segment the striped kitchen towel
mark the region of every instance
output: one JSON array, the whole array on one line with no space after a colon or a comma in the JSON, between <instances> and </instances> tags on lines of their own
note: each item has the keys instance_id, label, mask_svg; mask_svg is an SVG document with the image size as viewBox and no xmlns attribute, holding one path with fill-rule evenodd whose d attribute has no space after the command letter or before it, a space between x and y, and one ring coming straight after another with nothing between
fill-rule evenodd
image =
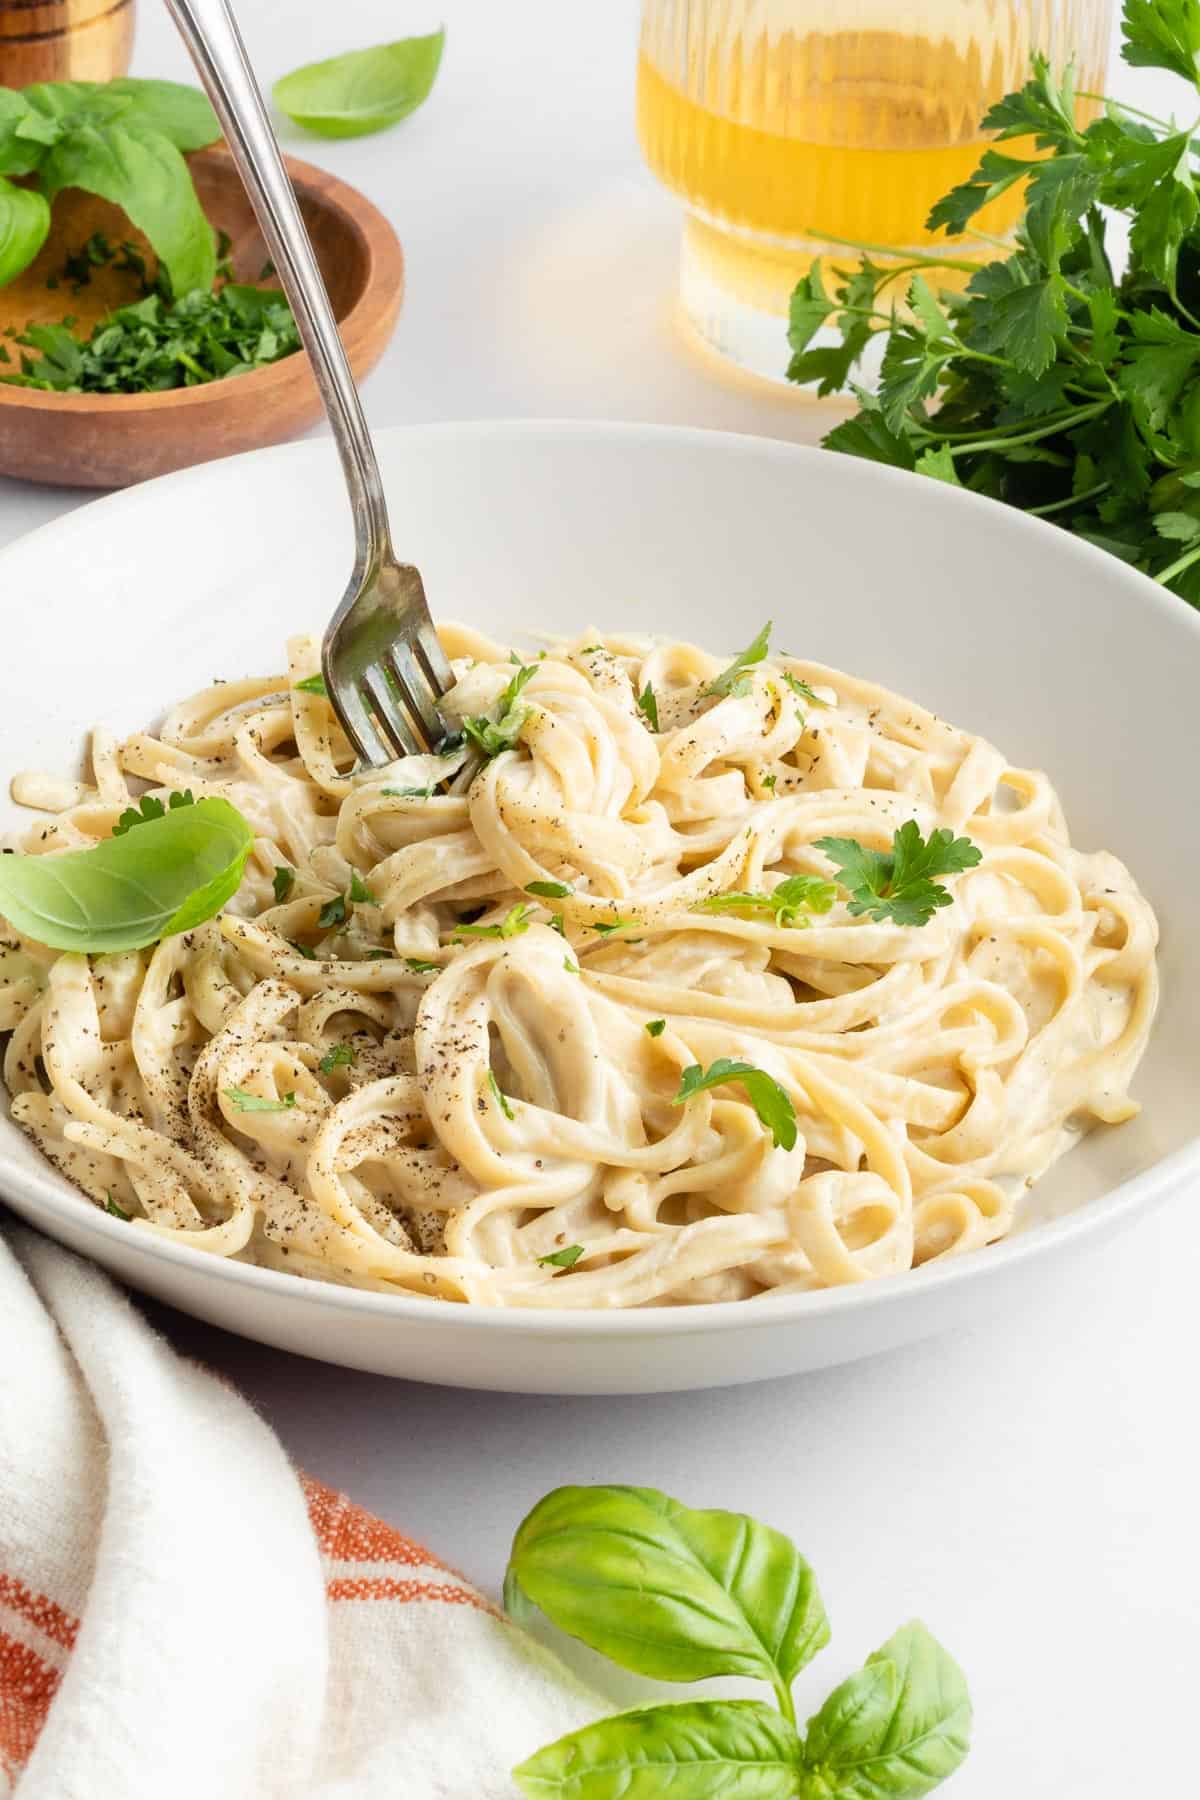
<instances>
[{"instance_id":1,"label":"striped kitchen towel","mask_svg":"<svg viewBox=\"0 0 1200 1800\"><path fill-rule=\"evenodd\" d=\"M231 1388L173 1352L100 1271L16 1226L0 1239L0 1764L0 1795L26 1800L428 1800L487 1800L516 1794L507 1771L537 1747L597 1714L598 1703L462 1578L418 1545L319 1484L297 1475L268 1427Z\"/></svg>"}]
</instances>

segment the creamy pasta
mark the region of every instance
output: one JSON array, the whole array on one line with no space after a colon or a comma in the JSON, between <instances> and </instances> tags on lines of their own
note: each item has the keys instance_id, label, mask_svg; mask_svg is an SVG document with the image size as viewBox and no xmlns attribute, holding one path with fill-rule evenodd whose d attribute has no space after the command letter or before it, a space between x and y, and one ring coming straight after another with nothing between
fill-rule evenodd
<instances>
[{"instance_id":1,"label":"creamy pasta","mask_svg":"<svg viewBox=\"0 0 1200 1800\"><path fill-rule=\"evenodd\" d=\"M0 946L0 1019L13 1118L92 1201L173 1242L327 1281L475 1303L580 1309L731 1300L866 1281L993 1243L1019 1218L1023 1193L1090 1122L1120 1123L1137 1111L1127 1092L1155 1011L1155 916L1119 860L1075 850L1047 777L1012 767L993 746L872 683L780 654L752 664L719 695L703 693L726 663L688 644L592 633L542 654L508 723L514 741L481 765L474 745L360 774L319 687L317 640L293 639L287 675L217 684L126 741L95 731L86 781L18 776L13 795L45 815L14 847L44 855L104 840L135 793L185 790L232 801L256 833L244 882L223 915L147 950L97 957L53 952L8 930ZM983 858L945 883L954 898L921 927L852 914L843 891L829 911L696 910L721 893L770 893L785 877L835 875L817 840L836 835L883 852L906 820L967 835ZM494 719L516 660L472 630L443 631L456 676L447 716ZM677 1103L683 1070L729 1056L768 1073L793 1103L799 1133L791 1149L776 1143L736 1079Z\"/></svg>"}]
</instances>

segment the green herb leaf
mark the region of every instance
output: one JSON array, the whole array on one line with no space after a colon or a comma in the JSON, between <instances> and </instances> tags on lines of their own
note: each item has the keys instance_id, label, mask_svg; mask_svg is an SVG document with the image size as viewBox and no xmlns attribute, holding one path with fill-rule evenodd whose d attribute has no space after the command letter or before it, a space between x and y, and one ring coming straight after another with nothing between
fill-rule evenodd
<instances>
[{"instance_id":1,"label":"green herb leaf","mask_svg":"<svg viewBox=\"0 0 1200 1800\"><path fill-rule=\"evenodd\" d=\"M773 1077L749 1063L727 1058L718 1058L706 1072L698 1063L684 1070L679 1091L672 1104L681 1105L699 1092L731 1083L742 1085L762 1124L771 1131L774 1145L789 1151L795 1147L797 1132L794 1107L789 1096Z\"/></svg>"},{"instance_id":2,"label":"green herb leaf","mask_svg":"<svg viewBox=\"0 0 1200 1800\"><path fill-rule=\"evenodd\" d=\"M934 830L926 842L915 820L908 820L894 835L891 852L869 851L855 839L823 838L815 841L815 847L825 852L841 873L843 885L850 895L849 913L904 926L923 927L931 920L935 911L952 903L952 895L938 883L937 877L970 869L981 861L981 852L968 838L956 838L949 829Z\"/></svg>"},{"instance_id":3,"label":"green herb leaf","mask_svg":"<svg viewBox=\"0 0 1200 1800\"><path fill-rule=\"evenodd\" d=\"M217 914L238 889L254 839L250 825L232 805L218 797L173 810L86 850L39 856L0 856L0 912L19 932L55 949L100 954L140 948L188 930Z\"/></svg>"},{"instance_id":4,"label":"green herb leaf","mask_svg":"<svg viewBox=\"0 0 1200 1800\"><path fill-rule=\"evenodd\" d=\"M797 1793L797 1762L801 1746L794 1728L773 1709L755 1701L715 1700L644 1708L626 1712L582 1728L535 1754L512 1773L520 1790L532 1800L666 1800L713 1800L718 1794L732 1800L791 1800Z\"/></svg>"},{"instance_id":5,"label":"green herb leaf","mask_svg":"<svg viewBox=\"0 0 1200 1800\"><path fill-rule=\"evenodd\" d=\"M607 937L618 931L639 925L639 920L617 916L610 920L594 921L590 928L603 937Z\"/></svg>"},{"instance_id":6,"label":"green herb leaf","mask_svg":"<svg viewBox=\"0 0 1200 1800\"><path fill-rule=\"evenodd\" d=\"M515 1119L515 1113L508 1099L501 1090L496 1080L494 1072L489 1068L487 1077L489 1087L494 1099L506 1118L510 1120Z\"/></svg>"},{"instance_id":7,"label":"green herb leaf","mask_svg":"<svg viewBox=\"0 0 1200 1800\"><path fill-rule=\"evenodd\" d=\"M49 235L51 216L49 203L41 193L30 188L18 187L0 175L0 286L12 281L33 262Z\"/></svg>"},{"instance_id":8,"label":"green herb leaf","mask_svg":"<svg viewBox=\"0 0 1200 1800\"><path fill-rule=\"evenodd\" d=\"M522 690L536 672L536 665L522 665L503 691L497 703L497 716L494 720L484 714L462 720L462 731L488 759L515 746L522 728L529 716L530 708L518 702Z\"/></svg>"},{"instance_id":9,"label":"green herb leaf","mask_svg":"<svg viewBox=\"0 0 1200 1800\"><path fill-rule=\"evenodd\" d=\"M125 117L134 117L157 130L182 152L194 152L217 143L222 135L221 127L209 100L201 90L193 86L155 79L121 77L106 82L104 91L108 96L129 100L130 108Z\"/></svg>"},{"instance_id":10,"label":"green herb leaf","mask_svg":"<svg viewBox=\"0 0 1200 1800\"><path fill-rule=\"evenodd\" d=\"M290 947L294 949L300 956L306 960L319 960L316 950L297 941L290 941Z\"/></svg>"},{"instance_id":11,"label":"green herb leaf","mask_svg":"<svg viewBox=\"0 0 1200 1800\"><path fill-rule=\"evenodd\" d=\"M485 939L508 939L523 933L528 929L533 916L534 909L520 902L508 911L503 920L496 924L481 926L473 924L461 924L455 927L452 935L456 937L471 937Z\"/></svg>"},{"instance_id":12,"label":"green herb leaf","mask_svg":"<svg viewBox=\"0 0 1200 1800\"><path fill-rule=\"evenodd\" d=\"M327 698L327 689L323 675L318 673L295 683L294 690Z\"/></svg>"},{"instance_id":13,"label":"green herb leaf","mask_svg":"<svg viewBox=\"0 0 1200 1800\"><path fill-rule=\"evenodd\" d=\"M728 697L734 695L741 695L749 691L750 683L744 671L764 660L768 653L771 624L769 620L750 645L735 658L733 662L710 683L700 690L702 696Z\"/></svg>"},{"instance_id":14,"label":"green herb leaf","mask_svg":"<svg viewBox=\"0 0 1200 1800\"><path fill-rule=\"evenodd\" d=\"M337 895L323 905L318 917L318 927L323 930L344 924L347 919L347 904L345 896Z\"/></svg>"},{"instance_id":15,"label":"green herb leaf","mask_svg":"<svg viewBox=\"0 0 1200 1800\"><path fill-rule=\"evenodd\" d=\"M785 1688L828 1639L828 1623L811 1569L786 1536L740 1513L690 1509L655 1489L620 1486L560 1487L541 1501L522 1523L514 1539L505 1585L505 1605L518 1616L535 1605L558 1627L628 1670L655 1679L684 1682L720 1675L742 1675Z\"/></svg>"},{"instance_id":16,"label":"green herb leaf","mask_svg":"<svg viewBox=\"0 0 1200 1800\"><path fill-rule=\"evenodd\" d=\"M135 807L128 808L121 814L113 828L112 837L119 837L138 825L162 818L168 810L172 811L195 804L191 789L170 792L167 804L153 795L144 795Z\"/></svg>"},{"instance_id":17,"label":"green herb leaf","mask_svg":"<svg viewBox=\"0 0 1200 1800\"><path fill-rule=\"evenodd\" d=\"M526 885L524 891L534 896L546 898L562 898L570 896L574 891L572 887L564 883L553 881L535 881Z\"/></svg>"},{"instance_id":18,"label":"green herb leaf","mask_svg":"<svg viewBox=\"0 0 1200 1800\"><path fill-rule=\"evenodd\" d=\"M293 889L296 877L295 870L286 866L276 866L274 871L273 884L273 892L276 902L282 904L287 900Z\"/></svg>"},{"instance_id":19,"label":"green herb leaf","mask_svg":"<svg viewBox=\"0 0 1200 1800\"><path fill-rule=\"evenodd\" d=\"M573 1267L584 1254L584 1246L573 1244L537 1259L540 1266L551 1266L569 1269Z\"/></svg>"},{"instance_id":20,"label":"green herb leaf","mask_svg":"<svg viewBox=\"0 0 1200 1800\"><path fill-rule=\"evenodd\" d=\"M378 904L377 898L369 887L362 879L357 870L352 870L348 899L355 904Z\"/></svg>"},{"instance_id":21,"label":"green herb leaf","mask_svg":"<svg viewBox=\"0 0 1200 1800\"><path fill-rule=\"evenodd\" d=\"M837 1687L808 1725L803 1753L804 1777L799 1792L803 1800L896 1800L918 1800L959 1768L969 1749L971 1706L963 1673L922 1624L916 1621L902 1628L870 1657L862 1670Z\"/></svg>"},{"instance_id":22,"label":"green herb leaf","mask_svg":"<svg viewBox=\"0 0 1200 1800\"><path fill-rule=\"evenodd\" d=\"M407 969L411 972L419 974L426 973L432 973L437 974L441 973L442 967L440 963L413 957L404 958Z\"/></svg>"},{"instance_id":23,"label":"green herb leaf","mask_svg":"<svg viewBox=\"0 0 1200 1800\"><path fill-rule=\"evenodd\" d=\"M264 1098L237 1087L222 1089L223 1094L238 1111L246 1113L275 1113L293 1109L296 1104L296 1097L294 1092L287 1093L282 1099L272 1099Z\"/></svg>"},{"instance_id":24,"label":"green herb leaf","mask_svg":"<svg viewBox=\"0 0 1200 1800\"><path fill-rule=\"evenodd\" d=\"M0 176L25 176L35 171L49 145L59 133L57 128L31 105L25 96L16 90L0 87Z\"/></svg>"},{"instance_id":25,"label":"green herb leaf","mask_svg":"<svg viewBox=\"0 0 1200 1800\"><path fill-rule=\"evenodd\" d=\"M1195 0L1124 0L1122 56L1130 65L1161 68L1178 74L1196 85L1200 43L1200 4Z\"/></svg>"},{"instance_id":26,"label":"green herb leaf","mask_svg":"<svg viewBox=\"0 0 1200 1800\"><path fill-rule=\"evenodd\" d=\"M801 699L811 704L820 705L824 704L809 684L786 671L781 671L781 677L787 687Z\"/></svg>"},{"instance_id":27,"label":"green herb leaf","mask_svg":"<svg viewBox=\"0 0 1200 1800\"><path fill-rule=\"evenodd\" d=\"M646 1022L644 1029L651 1038L657 1038L661 1036L665 1030L666 1026L666 1020L661 1018Z\"/></svg>"},{"instance_id":28,"label":"green herb leaf","mask_svg":"<svg viewBox=\"0 0 1200 1800\"><path fill-rule=\"evenodd\" d=\"M424 787L408 787L404 788L384 787L379 790L382 796L427 799L432 798L435 792L435 785L431 783Z\"/></svg>"},{"instance_id":29,"label":"green herb leaf","mask_svg":"<svg viewBox=\"0 0 1200 1800\"><path fill-rule=\"evenodd\" d=\"M647 683L642 693L636 697L636 704L649 724L653 732L658 733L660 729L657 700L652 684Z\"/></svg>"},{"instance_id":30,"label":"green herb leaf","mask_svg":"<svg viewBox=\"0 0 1200 1800\"><path fill-rule=\"evenodd\" d=\"M38 170L42 190L50 202L65 188L81 188L116 204L149 240L177 296L211 290L216 274L216 242L180 150L157 128L133 110L103 120L84 114L66 120L63 136L50 147Z\"/></svg>"},{"instance_id":31,"label":"green herb leaf","mask_svg":"<svg viewBox=\"0 0 1200 1800\"><path fill-rule=\"evenodd\" d=\"M807 912L827 914L836 900L836 885L812 875L798 875L783 879L770 892L733 892L711 896L696 903L691 910L715 913L734 912L746 910L764 910L770 912L778 925L788 927L809 922L802 916Z\"/></svg>"},{"instance_id":32,"label":"green herb leaf","mask_svg":"<svg viewBox=\"0 0 1200 1800\"><path fill-rule=\"evenodd\" d=\"M331 139L354 137L386 129L416 110L430 94L438 72L446 34L441 30L428 36L414 37L307 65L280 79L272 89L275 105L306 130Z\"/></svg>"},{"instance_id":33,"label":"green herb leaf","mask_svg":"<svg viewBox=\"0 0 1200 1800\"><path fill-rule=\"evenodd\" d=\"M123 1209L115 1200L111 1191L106 1191L105 1211L113 1216L127 1222L132 1220L133 1215Z\"/></svg>"},{"instance_id":34,"label":"green herb leaf","mask_svg":"<svg viewBox=\"0 0 1200 1800\"><path fill-rule=\"evenodd\" d=\"M336 1068L353 1064L358 1053L353 1045L339 1043L331 1048L321 1059L318 1066L321 1073L331 1074Z\"/></svg>"}]
</instances>

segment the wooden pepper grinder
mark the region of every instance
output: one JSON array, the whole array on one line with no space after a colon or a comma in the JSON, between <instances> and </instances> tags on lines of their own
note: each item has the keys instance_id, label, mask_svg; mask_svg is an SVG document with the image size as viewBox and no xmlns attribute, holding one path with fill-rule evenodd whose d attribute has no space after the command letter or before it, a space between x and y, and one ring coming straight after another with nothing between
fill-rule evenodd
<instances>
[{"instance_id":1,"label":"wooden pepper grinder","mask_svg":"<svg viewBox=\"0 0 1200 1800\"><path fill-rule=\"evenodd\" d=\"M128 72L134 36L135 0L0 0L0 86L19 88L36 82L66 80L104 81Z\"/></svg>"}]
</instances>

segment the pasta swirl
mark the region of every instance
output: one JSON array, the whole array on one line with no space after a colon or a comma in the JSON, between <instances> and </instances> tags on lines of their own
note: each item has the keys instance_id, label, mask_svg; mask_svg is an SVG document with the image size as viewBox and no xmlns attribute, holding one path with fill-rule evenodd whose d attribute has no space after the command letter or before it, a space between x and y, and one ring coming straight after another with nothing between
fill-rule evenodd
<instances>
[{"instance_id":1,"label":"pasta swirl","mask_svg":"<svg viewBox=\"0 0 1200 1800\"><path fill-rule=\"evenodd\" d=\"M96 958L56 953L7 929L0 941L0 1019L13 1117L90 1199L175 1242L329 1281L497 1306L589 1308L731 1300L873 1280L992 1243L1013 1228L1025 1191L1093 1120L1116 1124L1136 1110L1127 1092L1154 1017L1156 922L1119 861L1072 848L1055 792L1042 774L1011 767L997 749L869 682L785 656L761 661L712 694L722 663L689 644L595 634L545 652L521 688L514 741L480 766L470 747L359 774L324 697L297 686L318 671L316 640L292 640L286 676L215 685L123 743L97 729L86 783L19 775L13 795L48 816L15 847L42 855L103 840L138 790L226 797L251 822L256 842L241 889L222 917L146 951ZM818 840L847 837L880 851L906 821L969 836L981 861L948 881L953 900L921 928L852 913L843 892L826 912L708 901L835 873ZM445 703L454 720L495 713L514 677L508 653L472 631L443 632L458 682ZM776 1144L736 1079L678 1103L683 1071L733 1057L772 1077L796 1111L796 1144Z\"/></svg>"}]
</instances>

